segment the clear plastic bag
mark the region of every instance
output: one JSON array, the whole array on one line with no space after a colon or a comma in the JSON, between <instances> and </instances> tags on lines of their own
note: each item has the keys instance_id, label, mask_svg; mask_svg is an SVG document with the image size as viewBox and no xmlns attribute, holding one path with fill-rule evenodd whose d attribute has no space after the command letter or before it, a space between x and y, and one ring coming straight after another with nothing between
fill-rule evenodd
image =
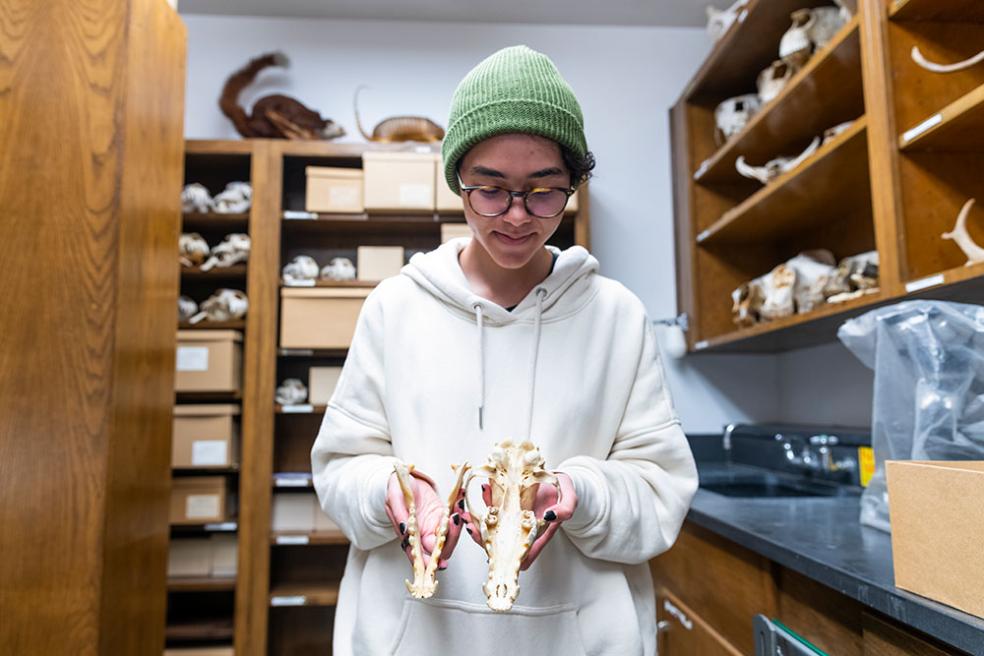
<instances>
[{"instance_id":1,"label":"clear plastic bag","mask_svg":"<svg viewBox=\"0 0 984 656\"><path fill-rule=\"evenodd\" d=\"M877 470L861 498L861 523L890 532L884 460L984 460L984 307L940 301L906 301L877 309L844 323L837 333L841 342L875 374L872 422L872 440Z\"/></svg>"}]
</instances>

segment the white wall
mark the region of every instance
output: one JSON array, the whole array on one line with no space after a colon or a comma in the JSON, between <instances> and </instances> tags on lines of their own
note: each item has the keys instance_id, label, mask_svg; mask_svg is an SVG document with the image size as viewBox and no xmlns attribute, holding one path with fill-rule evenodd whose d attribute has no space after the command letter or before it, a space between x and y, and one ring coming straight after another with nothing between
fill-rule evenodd
<instances>
[{"instance_id":1,"label":"white wall","mask_svg":"<svg viewBox=\"0 0 984 656\"><path fill-rule=\"evenodd\" d=\"M237 138L231 124L218 110L217 99L226 77L253 56L272 50L284 50L292 60L290 71L266 71L243 99L248 107L255 98L275 91L289 94L341 123L350 133L344 140L357 140L351 96L359 83L372 87L362 94L362 121L368 130L387 115L424 114L445 126L450 96L461 77L484 57L504 46L523 43L550 56L577 93L584 111L588 141L599 163L591 188L592 250L601 262L603 274L620 280L641 297L653 318L676 314L668 110L709 49L709 42L702 29L606 27L314 20L185 15L188 32L188 69L186 135L190 138ZM778 417L778 365L774 357L699 356L668 364L668 378L687 430L715 432L732 420L770 420Z\"/></svg>"}]
</instances>

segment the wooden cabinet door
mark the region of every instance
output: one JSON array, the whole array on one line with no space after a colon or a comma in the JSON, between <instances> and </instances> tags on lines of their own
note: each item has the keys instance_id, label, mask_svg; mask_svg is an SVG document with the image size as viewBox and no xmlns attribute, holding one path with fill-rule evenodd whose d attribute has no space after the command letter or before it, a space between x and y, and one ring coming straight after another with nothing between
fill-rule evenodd
<instances>
[{"instance_id":1,"label":"wooden cabinet door","mask_svg":"<svg viewBox=\"0 0 984 656\"><path fill-rule=\"evenodd\" d=\"M658 652L660 656L741 656L741 652L726 641L702 618L671 594L663 590L657 598L658 641ZM749 623L749 635L753 632L750 618Z\"/></svg>"}]
</instances>

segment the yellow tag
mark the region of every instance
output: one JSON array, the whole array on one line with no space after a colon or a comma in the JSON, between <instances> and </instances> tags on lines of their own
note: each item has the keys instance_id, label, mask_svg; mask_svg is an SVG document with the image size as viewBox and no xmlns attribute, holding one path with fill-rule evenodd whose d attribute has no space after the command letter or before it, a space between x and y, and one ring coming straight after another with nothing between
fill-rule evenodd
<instances>
[{"instance_id":1,"label":"yellow tag","mask_svg":"<svg viewBox=\"0 0 984 656\"><path fill-rule=\"evenodd\" d=\"M875 459L872 447L859 447L858 451L860 483L862 487L867 487L875 471Z\"/></svg>"}]
</instances>

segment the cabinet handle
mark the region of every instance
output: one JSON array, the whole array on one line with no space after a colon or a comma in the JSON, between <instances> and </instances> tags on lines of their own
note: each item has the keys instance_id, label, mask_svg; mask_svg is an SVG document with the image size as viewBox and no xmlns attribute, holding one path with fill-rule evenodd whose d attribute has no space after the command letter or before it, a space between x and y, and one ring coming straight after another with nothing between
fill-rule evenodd
<instances>
[{"instance_id":1,"label":"cabinet handle","mask_svg":"<svg viewBox=\"0 0 984 656\"><path fill-rule=\"evenodd\" d=\"M689 631L693 629L693 623L687 616L687 615L667 599L664 599L663 604L664 610L672 617L679 621L682 626Z\"/></svg>"},{"instance_id":2,"label":"cabinet handle","mask_svg":"<svg viewBox=\"0 0 984 656\"><path fill-rule=\"evenodd\" d=\"M657 635L668 632L670 628L670 622L666 620L658 620L656 627L656 631Z\"/></svg>"}]
</instances>

